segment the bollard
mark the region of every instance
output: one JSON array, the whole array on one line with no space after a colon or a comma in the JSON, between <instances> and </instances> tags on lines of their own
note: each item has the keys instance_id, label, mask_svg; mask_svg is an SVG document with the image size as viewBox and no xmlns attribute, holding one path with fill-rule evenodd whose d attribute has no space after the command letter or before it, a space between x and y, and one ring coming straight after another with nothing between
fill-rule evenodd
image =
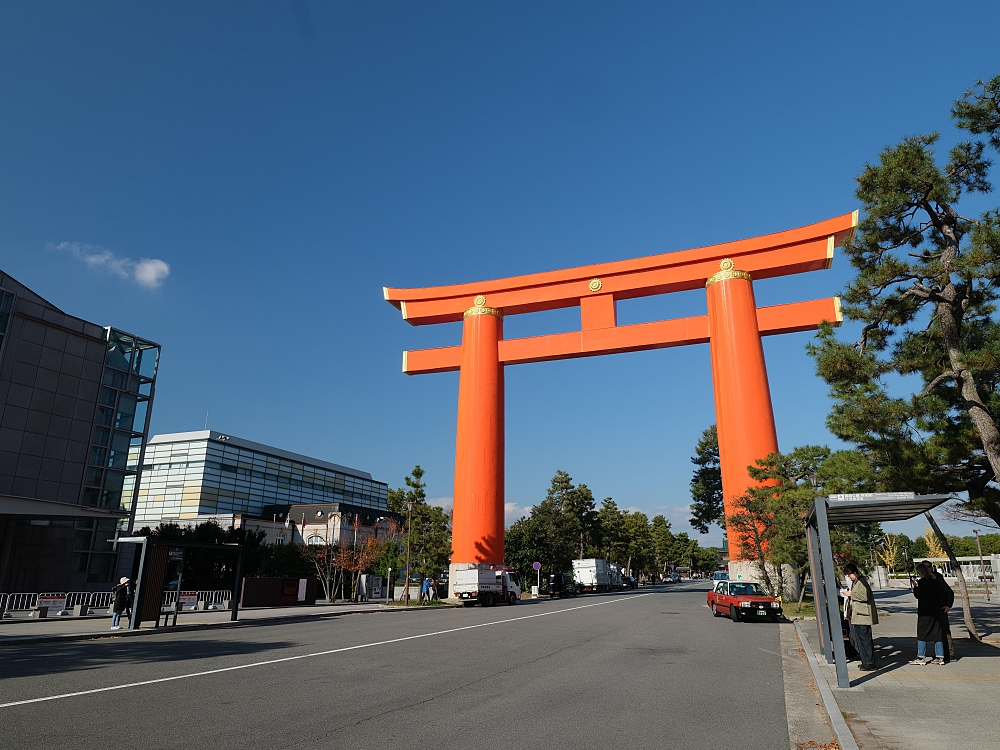
<instances>
[{"instance_id":1,"label":"bollard","mask_svg":"<svg viewBox=\"0 0 1000 750\"><path fill-rule=\"evenodd\" d=\"M36 606L31 608L31 611L28 617L40 619L47 618L48 610L48 606Z\"/></svg>"},{"instance_id":2,"label":"bollard","mask_svg":"<svg viewBox=\"0 0 1000 750\"><path fill-rule=\"evenodd\" d=\"M74 617L83 617L89 615L89 605L79 604L73 607L72 613Z\"/></svg>"}]
</instances>

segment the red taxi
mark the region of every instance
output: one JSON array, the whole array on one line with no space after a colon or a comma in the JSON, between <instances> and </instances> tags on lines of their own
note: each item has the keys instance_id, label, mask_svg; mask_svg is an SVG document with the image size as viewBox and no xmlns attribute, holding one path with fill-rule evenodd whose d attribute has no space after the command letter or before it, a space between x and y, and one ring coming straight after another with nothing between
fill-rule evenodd
<instances>
[{"instance_id":1,"label":"red taxi","mask_svg":"<svg viewBox=\"0 0 1000 750\"><path fill-rule=\"evenodd\" d=\"M735 622L742 620L768 620L776 623L782 614L781 603L767 594L759 583L736 581L717 581L713 589L707 593L707 601L713 615L717 617L727 614Z\"/></svg>"}]
</instances>

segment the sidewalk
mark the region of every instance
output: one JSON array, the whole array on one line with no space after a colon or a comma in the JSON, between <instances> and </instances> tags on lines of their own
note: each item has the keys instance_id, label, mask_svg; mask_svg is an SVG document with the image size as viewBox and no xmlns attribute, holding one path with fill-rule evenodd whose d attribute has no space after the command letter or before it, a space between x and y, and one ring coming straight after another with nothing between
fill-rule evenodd
<instances>
[{"instance_id":1,"label":"sidewalk","mask_svg":"<svg viewBox=\"0 0 1000 750\"><path fill-rule=\"evenodd\" d=\"M993 749L1000 743L1000 646L1000 605L975 601L972 606L974 622L987 643L980 644L971 640L962 622L961 602L958 596L950 617L956 655L955 661L943 666L911 666L907 662L916 657L916 601L908 589L875 591L881 620L874 630L878 670L870 674L858 671L859 662L848 663L852 688L837 689L835 669L820 655L815 621L802 623L805 635L821 665L821 669L860 747L864 750L941 750L942 746L968 750Z\"/></svg>"},{"instance_id":2,"label":"sidewalk","mask_svg":"<svg viewBox=\"0 0 1000 750\"><path fill-rule=\"evenodd\" d=\"M121 637L188 630L240 626L304 619L386 611L408 611L402 607L387 608L379 603L348 603L343 604L240 609L238 622L230 622L231 612L227 610L193 611L180 613L176 627L154 628L152 622L145 622L139 631L122 630L110 631L110 616L68 617L51 617L43 619L16 618L0 620L0 647L13 645L61 640L85 640L104 637ZM409 610L418 609L425 610L429 607L410 607Z\"/></svg>"}]
</instances>

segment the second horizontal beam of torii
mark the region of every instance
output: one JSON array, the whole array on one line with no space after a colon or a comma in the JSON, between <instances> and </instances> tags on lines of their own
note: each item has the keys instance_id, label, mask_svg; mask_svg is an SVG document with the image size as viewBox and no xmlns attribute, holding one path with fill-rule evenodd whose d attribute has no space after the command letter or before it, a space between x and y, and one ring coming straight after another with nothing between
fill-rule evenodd
<instances>
[{"instance_id":1,"label":"second horizontal beam of torii","mask_svg":"<svg viewBox=\"0 0 1000 750\"><path fill-rule=\"evenodd\" d=\"M500 364L509 365L621 353L706 343L710 341L708 315L594 329L499 341ZM838 326L842 320L839 297L756 308L760 336L816 330L824 320ZM402 371L409 375L459 371L462 358L462 347L457 345L423 350L404 351Z\"/></svg>"}]
</instances>

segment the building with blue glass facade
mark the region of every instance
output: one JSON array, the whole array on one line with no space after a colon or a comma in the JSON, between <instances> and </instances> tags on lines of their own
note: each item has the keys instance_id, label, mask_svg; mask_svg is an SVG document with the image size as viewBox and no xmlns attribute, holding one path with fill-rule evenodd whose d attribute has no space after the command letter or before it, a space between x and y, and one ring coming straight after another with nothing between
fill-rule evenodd
<instances>
[{"instance_id":1,"label":"building with blue glass facade","mask_svg":"<svg viewBox=\"0 0 1000 750\"><path fill-rule=\"evenodd\" d=\"M135 519L136 527L155 526L164 520L187 520L202 517L250 516L262 517L265 507L338 503L375 511L387 510L388 485L373 479L369 473L210 430L158 435L150 439L143 463Z\"/></svg>"}]
</instances>

